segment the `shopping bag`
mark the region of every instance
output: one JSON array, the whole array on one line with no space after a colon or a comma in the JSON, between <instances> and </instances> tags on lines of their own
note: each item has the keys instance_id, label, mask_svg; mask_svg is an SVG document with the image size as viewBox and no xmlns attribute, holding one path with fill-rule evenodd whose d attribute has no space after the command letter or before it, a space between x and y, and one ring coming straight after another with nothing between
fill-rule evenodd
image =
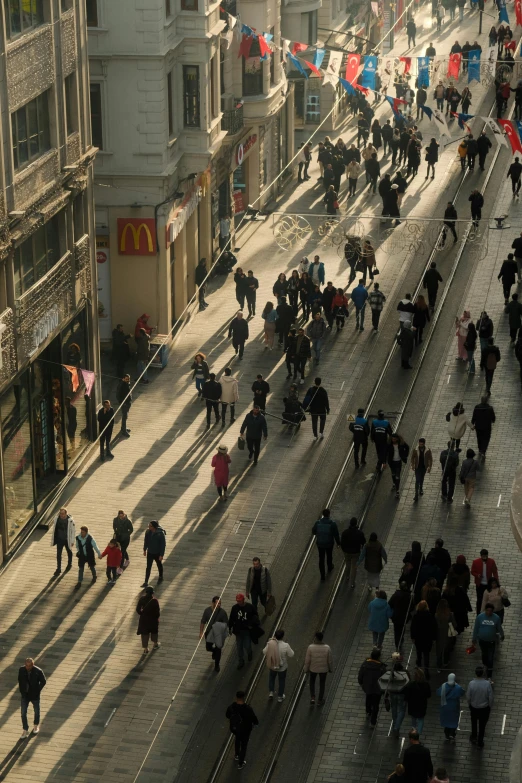
<instances>
[{"instance_id":1,"label":"shopping bag","mask_svg":"<svg viewBox=\"0 0 522 783\"><path fill-rule=\"evenodd\" d=\"M244 450L245 448L245 441L242 437L238 437L238 447L240 450Z\"/></svg>"}]
</instances>

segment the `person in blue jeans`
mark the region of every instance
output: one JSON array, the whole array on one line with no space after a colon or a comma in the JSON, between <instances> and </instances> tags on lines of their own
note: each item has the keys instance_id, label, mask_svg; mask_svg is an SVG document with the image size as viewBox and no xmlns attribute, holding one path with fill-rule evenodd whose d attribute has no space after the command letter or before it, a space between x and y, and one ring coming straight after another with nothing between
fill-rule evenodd
<instances>
[{"instance_id":1,"label":"person in blue jeans","mask_svg":"<svg viewBox=\"0 0 522 783\"><path fill-rule=\"evenodd\" d=\"M321 350L324 338L327 330L327 325L320 312L316 312L313 319L307 328L307 335L311 342L315 353L315 361L316 365L320 363Z\"/></svg>"},{"instance_id":2,"label":"person in blue jeans","mask_svg":"<svg viewBox=\"0 0 522 783\"><path fill-rule=\"evenodd\" d=\"M431 696L431 689L429 684L426 680L425 674L423 668L417 667L414 672L412 680L404 687L403 693L408 707L408 713L411 718L411 726L421 734L423 730L425 716L427 709L427 701Z\"/></svg>"},{"instance_id":3,"label":"person in blue jeans","mask_svg":"<svg viewBox=\"0 0 522 783\"><path fill-rule=\"evenodd\" d=\"M246 602L244 594L238 593L236 596L236 604L233 606L229 615L229 634L234 634L236 638L236 647L238 655L238 664L237 669L242 669L245 663L244 656L246 651L248 661L252 660L251 630L254 624L258 625L259 621L257 613L251 603Z\"/></svg>"},{"instance_id":4,"label":"person in blue jeans","mask_svg":"<svg viewBox=\"0 0 522 783\"><path fill-rule=\"evenodd\" d=\"M29 703L33 704L34 712L34 722L33 733L37 735L39 731L40 715L40 695L46 683L46 679L44 673L39 667L35 666L33 658L27 658L23 667L20 667L18 675L18 681L21 698L21 713L23 729L21 739L26 739L29 735L29 727L27 716Z\"/></svg>"},{"instance_id":5,"label":"person in blue jeans","mask_svg":"<svg viewBox=\"0 0 522 783\"><path fill-rule=\"evenodd\" d=\"M198 394L198 398L202 396L202 389L205 382L209 377L210 374L208 365L205 360L206 358L202 352L196 354L191 369L193 372L193 376Z\"/></svg>"},{"instance_id":6,"label":"person in blue jeans","mask_svg":"<svg viewBox=\"0 0 522 783\"><path fill-rule=\"evenodd\" d=\"M269 672L269 697L271 700L274 696L276 677L278 680L278 702L281 703L285 698L285 690L286 676L288 668L288 658L294 657L294 651L288 643L283 641L284 633L284 629L280 629L275 632L274 638L270 639L263 651Z\"/></svg>"},{"instance_id":7,"label":"person in blue jeans","mask_svg":"<svg viewBox=\"0 0 522 783\"><path fill-rule=\"evenodd\" d=\"M350 295L356 309L356 328L363 332L364 328L364 318L366 306L366 302L368 298L368 292L364 285L363 279L360 279L358 284L352 291Z\"/></svg>"}]
</instances>

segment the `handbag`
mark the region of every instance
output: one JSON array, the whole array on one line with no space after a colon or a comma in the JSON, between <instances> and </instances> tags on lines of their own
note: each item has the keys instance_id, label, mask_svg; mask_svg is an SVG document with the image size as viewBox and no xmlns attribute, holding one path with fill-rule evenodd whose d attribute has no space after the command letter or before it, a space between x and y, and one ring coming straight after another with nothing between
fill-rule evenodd
<instances>
[{"instance_id":1,"label":"handbag","mask_svg":"<svg viewBox=\"0 0 522 783\"><path fill-rule=\"evenodd\" d=\"M374 275L379 275L380 273L380 272L376 266L373 270L373 275L376 276Z\"/></svg>"},{"instance_id":2,"label":"handbag","mask_svg":"<svg viewBox=\"0 0 522 783\"><path fill-rule=\"evenodd\" d=\"M451 638L458 636L458 632L455 628L452 622L450 621L448 625L448 637Z\"/></svg>"},{"instance_id":3,"label":"handbag","mask_svg":"<svg viewBox=\"0 0 522 783\"><path fill-rule=\"evenodd\" d=\"M511 606L511 603L508 597L506 596L502 596L501 599L502 604L504 607L508 607Z\"/></svg>"},{"instance_id":4,"label":"handbag","mask_svg":"<svg viewBox=\"0 0 522 783\"><path fill-rule=\"evenodd\" d=\"M336 199L333 203L333 208L335 209L339 209L339 203Z\"/></svg>"},{"instance_id":5,"label":"handbag","mask_svg":"<svg viewBox=\"0 0 522 783\"><path fill-rule=\"evenodd\" d=\"M239 450L244 450L245 448L245 441L240 435L238 438L238 443L237 443Z\"/></svg>"}]
</instances>

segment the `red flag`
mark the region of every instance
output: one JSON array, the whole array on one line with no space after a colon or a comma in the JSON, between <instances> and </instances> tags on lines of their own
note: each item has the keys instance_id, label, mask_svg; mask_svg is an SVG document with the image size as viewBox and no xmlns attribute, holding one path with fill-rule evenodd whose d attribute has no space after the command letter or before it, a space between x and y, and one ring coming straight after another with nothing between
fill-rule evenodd
<instances>
[{"instance_id":1,"label":"red flag","mask_svg":"<svg viewBox=\"0 0 522 783\"><path fill-rule=\"evenodd\" d=\"M347 59L345 79L352 84L356 81L361 58L360 54L349 54Z\"/></svg>"},{"instance_id":2,"label":"red flag","mask_svg":"<svg viewBox=\"0 0 522 783\"><path fill-rule=\"evenodd\" d=\"M392 99L393 103L393 111L398 114L400 104L404 104L407 105L407 101L398 98L394 98Z\"/></svg>"},{"instance_id":3,"label":"red flag","mask_svg":"<svg viewBox=\"0 0 522 783\"><path fill-rule=\"evenodd\" d=\"M452 78L458 78L462 56L461 53L450 54L448 65L447 77Z\"/></svg>"},{"instance_id":4,"label":"red flag","mask_svg":"<svg viewBox=\"0 0 522 783\"><path fill-rule=\"evenodd\" d=\"M242 56L242 55L246 58L248 58L253 41L253 36L248 36L245 34L243 34L242 38L238 52L238 58Z\"/></svg>"},{"instance_id":5,"label":"red flag","mask_svg":"<svg viewBox=\"0 0 522 783\"><path fill-rule=\"evenodd\" d=\"M406 74L410 72L411 66L411 57L399 57L400 62L404 63L404 74Z\"/></svg>"},{"instance_id":6,"label":"red flag","mask_svg":"<svg viewBox=\"0 0 522 783\"><path fill-rule=\"evenodd\" d=\"M264 37L265 36L260 35L259 34L258 39L260 50L261 57L271 54L271 51Z\"/></svg>"},{"instance_id":7,"label":"red flag","mask_svg":"<svg viewBox=\"0 0 522 783\"><path fill-rule=\"evenodd\" d=\"M322 77L323 75L321 71L314 65L308 61L304 61L305 63L310 69L315 76Z\"/></svg>"},{"instance_id":8,"label":"red flag","mask_svg":"<svg viewBox=\"0 0 522 783\"><path fill-rule=\"evenodd\" d=\"M366 96L368 96L370 92L370 89L362 86L358 84L352 85Z\"/></svg>"},{"instance_id":9,"label":"red flag","mask_svg":"<svg viewBox=\"0 0 522 783\"><path fill-rule=\"evenodd\" d=\"M522 26L522 0L515 0L515 5L516 25L518 26Z\"/></svg>"},{"instance_id":10,"label":"red flag","mask_svg":"<svg viewBox=\"0 0 522 783\"><path fill-rule=\"evenodd\" d=\"M67 369L71 375L71 379L73 392L76 392L80 385L78 375L78 370L76 367L68 365L62 365Z\"/></svg>"},{"instance_id":11,"label":"red flag","mask_svg":"<svg viewBox=\"0 0 522 783\"><path fill-rule=\"evenodd\" d=\"M517 43L513 40L506 44L504 44L504 48L507 49L514 51L515 51L517 47ZM518 22L517 20L517 24L519 24Z\"/></svg>"},{"instance_id":12,"label":"red flag","mask_svg":"<svg viewBox=\"0 0 522 783\"><path fill-rule=\"evenodd\" d=\"M497 121L504 130L510 142L513 154L517 152L522 153L522 146L521 141L516 128L513 122L508 120L502 119L497 119Z\"/></svg>"},{"instance_id":13,"label":"red flag","mask_svg":"<svg viewBox=\"0 0 522 783\"><path fill-rule=\"evenodd\" d=\"M301 43L295 42L292 47L291 51L294 55L298 52L300 51L304 51L308 49L308 45Z\"/></svg>"}]
</instances>

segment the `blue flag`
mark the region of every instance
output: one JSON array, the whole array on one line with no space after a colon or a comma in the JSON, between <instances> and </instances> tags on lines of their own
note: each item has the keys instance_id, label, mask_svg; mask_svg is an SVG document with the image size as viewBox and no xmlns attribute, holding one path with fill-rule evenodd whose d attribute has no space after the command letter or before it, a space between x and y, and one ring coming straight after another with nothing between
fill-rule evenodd
<instances>
[{"instance_id":1,"label":"blue flag","mask_svg":"<svg viewBox=\"0 0 522 783\"><path fill-rule=\"evenodd\" d=\"M378 60L377 56L365 56L364 61L364 65L360 80L360 85L375 91L375 80Z\"/></svg>"},{"instance_id":2,"label":"blue flag","mask_svg":"<svg viewBox=\"0 0 522 783\"><path fill-rule=\"evenodd\" d=\"M506 6L506 0L497 0L497 2L499 13L499 21L509 24L509 19Z\"/></svg>"},{"instance_id":3,"label":"blue flag","mask_svg":"<svg viewBox=\"0 0 522 783\"><path fill-rule=\"evenodd\" d=\"M470 50L468 58L468 83L474 80L480 83L480 68L481 50Z\"/></svg>"},{"instance_id":4,"label":"blue flag","mask_svg":"<svg viewBox=\"0 0 522 783\"><path fill-rule=\"evenodd\" d=\"M350 82L345 79L339 77L339 80L342 85L346 91L349 95L353 95L357 93L355 89Z\"/></svg>"},{"instance_id":5,"label":"blue flag","mask_svg":"<svg viewBox=\"0 0 522 783\"><path fill-rule=\"evenodd\" d=\"M318 70L321 66L324 58L325 57L326 49L322 48L317 48L314 54L313 60L313 64Z\"/></svg>"},{"instance_id":6,"label":"blue flag","mask_svg":"<svg viewBox=\"0 0 522 783\"><path fill-rule=\"evenodd\" d=\"M421 109L423 113L427 116L429 120L431 120L433 115L432 109L424 105L421 105Z\"/></svg>"},{"instance_id":7,"label":"blue flag","mask_svg":"<svg viewBox=\"0 0 522 783\"><path fill-rule=\"evenodd\" d=\"M303 67L299 59L292 54L291 53L287 53L287 57L291 62L294 67L303 75L308 79L308 75L306 71Z\"/></svg>"},{"instance_id":8,"label":"blue flag","mask_svg":"<svg viewBox=\"0 0 522 783\"><path fill-rule=\"evenodd\" d=\"M475 115L472 115L464 113L458 113L457 116L458 124L461 129L462 130L466 130L465 124L468 120L472 119Z\"/></svg>"},{"instance_id":9,"label":"blue flag","mask_svg":"<svg viewBox=\"0 0 522 783\"><path fill-rule=\"evenodd\" d=\"M430 57L418 57L418 87L429 87L429 71Z\"/></svg>"},{"instance_id":10,"label":"blue flag","mask_svg":"<svg viewBox=\"0 0 522 783\"><path fill-rule=\"evenodd\" d=\"M515 122L519 136L522 143L522 121L518 120L515 120Z\"/></svg>"}]
</instances>

